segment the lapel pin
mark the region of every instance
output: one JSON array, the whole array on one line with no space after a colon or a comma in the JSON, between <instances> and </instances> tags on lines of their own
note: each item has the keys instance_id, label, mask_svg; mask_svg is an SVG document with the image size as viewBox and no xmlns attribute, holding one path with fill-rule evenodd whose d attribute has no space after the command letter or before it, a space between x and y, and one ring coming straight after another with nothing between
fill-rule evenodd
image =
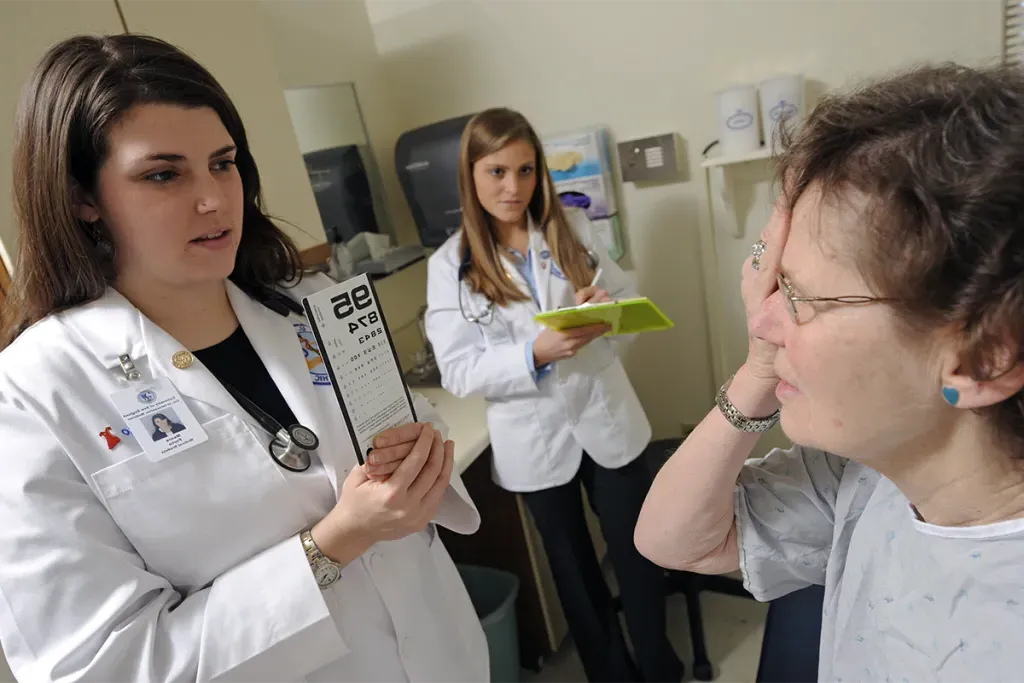
<instances>
[{"instance_id":1,"label":"lapel pin","mask_svg":"<svg viewBox=\"0 0 1024 683\"><path fill-rule=\"evenodd\" d=\"M171 360L174 367L182 370L187 369L193 364L193 356L188 350L182 350L173 354Z\"/></svg>"},{"instance_id":2,"label":"lapel pin","mask_svg":"<svg viewBox=\"0 0 1024 683\"><path fill-rule=\"evenodd\" d=\"M112 428L108 426L104 431L98 434L105 439L108 449L111 450L120 443L120 438L112 433Z\"/></svg>"}]
</instances>

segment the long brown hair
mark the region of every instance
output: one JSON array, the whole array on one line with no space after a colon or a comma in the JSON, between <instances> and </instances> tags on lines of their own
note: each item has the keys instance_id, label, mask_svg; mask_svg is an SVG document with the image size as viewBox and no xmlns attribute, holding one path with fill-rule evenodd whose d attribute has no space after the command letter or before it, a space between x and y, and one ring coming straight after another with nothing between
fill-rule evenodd
<instances>
[{"instance_id":1,"label":"long brown hair","mask_svg":"<svg viewBox=\"0 0 1024 683\"><path fill-rule=\"evenodd\" d=\"M149 102L194 108L208 107L216 111L237 148L236 165L243 186L244 204L242 236L231 280L250 293L301 276L300 256L293 242L264 213L259 176L242 121L228 95L209 72L181 50L161 40L141 35L75 36L54 46L44 55L22 91L17 111L13 160L13 200L19 243L11 290L0 314L0 349L12 342L24 329L51 314L100 298L114 279L111 239L102 226L90 226L75 216L76 197L94 194L99 170L107 155L107 132L131 107Z\"/></svg>"},{"instance_id":2,"label":"long brown hair","mask_svg":"<svg viewBox=\"0 0 1024 683\"><path fill-rule=\"evenodd\" d=\"M481 294L498 306L504 306L511 302L529 300L528 296L512 282L501 265L495 232L490 216L479 201L473 177L473 167L477 161L517 141L526 141L535 149L537 184L527 209L535 224L541 230L559 268L576 289L587 287L594 273L587 261L587 253L570 224L560 202L547 166L542 144L537 134L523 115L508 108L494 108L479 113L468 122L461 138L458 179L462 216L461 256L469 250L470 262L464 277L470 290Z\"/></svg>"}]
</instances>

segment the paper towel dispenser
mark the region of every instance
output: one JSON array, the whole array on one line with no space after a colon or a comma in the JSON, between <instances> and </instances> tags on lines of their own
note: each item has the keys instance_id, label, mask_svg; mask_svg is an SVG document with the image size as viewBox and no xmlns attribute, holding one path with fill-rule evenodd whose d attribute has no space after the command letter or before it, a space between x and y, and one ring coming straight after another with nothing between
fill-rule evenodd
<instances>
[{"instance_id":1,"label":"paper towel dispenser","mask_svg":"<svg viewBox=\"0 0 1024 683\"><path fill-rule=\"evenodd\" d=\"M471 114L427 125L404 133L398 139L395 150L395 165L405 197L416 225L421 243L426 247L440 247L461 225L461 211L457 183L459 150L462 132L473 115Z\"/></svg>"}]
</instances>

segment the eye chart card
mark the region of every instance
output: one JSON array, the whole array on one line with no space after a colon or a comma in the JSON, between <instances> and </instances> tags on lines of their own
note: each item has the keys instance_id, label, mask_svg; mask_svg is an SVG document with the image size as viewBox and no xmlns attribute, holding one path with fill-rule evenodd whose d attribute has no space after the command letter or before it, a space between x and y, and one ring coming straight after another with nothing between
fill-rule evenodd
<instances>
[{"instance_id":1,"label":"eye chart card","mask_svg":"<svg viewBox=\"0 0 1024 683\"><path fill-rule=\"evenodd\" d=\"M375 436L384 430L416 421L415 411L379 301L369 276L364 274L327 288L303 299L304 308L327 367L331 382L345 418L359 460L362 464Z\"/></svg>"}]
</instances>

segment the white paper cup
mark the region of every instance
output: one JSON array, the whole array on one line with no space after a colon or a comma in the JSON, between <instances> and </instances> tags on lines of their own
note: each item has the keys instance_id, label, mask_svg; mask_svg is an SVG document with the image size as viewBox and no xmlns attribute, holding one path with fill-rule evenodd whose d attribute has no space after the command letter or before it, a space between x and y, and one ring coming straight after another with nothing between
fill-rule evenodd
<instances>
[{"instance_id":1,"label":"white paper cup","mask_svg":"<svg viewBox=\"0 0 1024 683\"><path fill-rule=\"evenodd\" d=\"M775 145L781 125L791 133L802 119L805 111L804 79L802 74L784 74L762 81L759 86L760 103L763 137L767 145Z\"/></svg>"},{"instance_id":2,"label":"white paper cup","mask_svg":"<svg viewBox=\"0 0 1024 683\"><path fill-rule=\"evenodd\" d=\"M716 96L717 125L722 156L736 156L756 151L760 146L760 129L758 125L757 106L757 89L753 84L737 86L717 91Z\"/></svg>"}]
</instances>

